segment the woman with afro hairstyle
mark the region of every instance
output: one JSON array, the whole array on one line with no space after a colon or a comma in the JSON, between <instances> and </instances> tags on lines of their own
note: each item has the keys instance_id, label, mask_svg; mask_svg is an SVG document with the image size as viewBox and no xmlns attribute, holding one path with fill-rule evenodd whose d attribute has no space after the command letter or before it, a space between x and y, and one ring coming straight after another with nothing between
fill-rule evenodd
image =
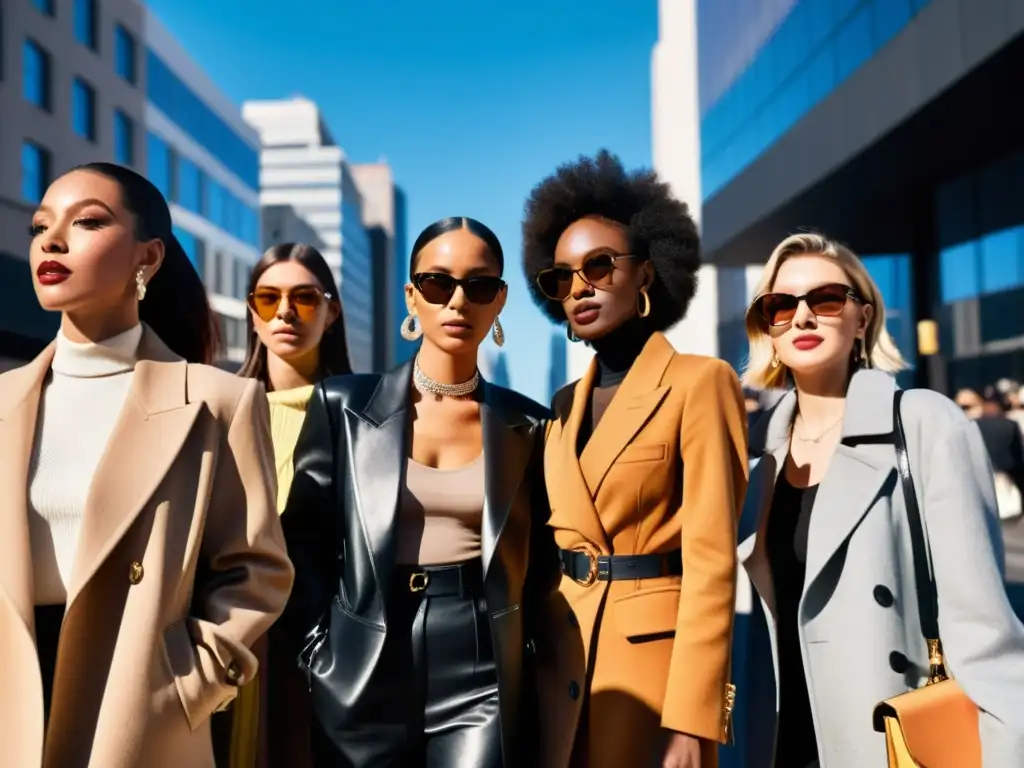
<instances>
[{"instance_id":1,"label":"woman with afro hairstyle","mask_svg":"<svg viewBox=\"0 0 1024 768\"><path fill-rule=\"evenodd\" d=\"M737 565L735 528L747 485L746 413L737 375L720 359L677 353L662 332L682 318L695 291L700 258L698 233L688 210L651 171L626 172L618 159L605 151L561 167L533 190L525 206L524 267L536 301L554 322L566 323L570 341L587 343L596 353L583 378L555 394L545 448L545 478L563 575L546 600L536 642L543 766L706 768L717 764L717 744L728 741L735 690L729 677Z\"/></svg>"}]
</instances>

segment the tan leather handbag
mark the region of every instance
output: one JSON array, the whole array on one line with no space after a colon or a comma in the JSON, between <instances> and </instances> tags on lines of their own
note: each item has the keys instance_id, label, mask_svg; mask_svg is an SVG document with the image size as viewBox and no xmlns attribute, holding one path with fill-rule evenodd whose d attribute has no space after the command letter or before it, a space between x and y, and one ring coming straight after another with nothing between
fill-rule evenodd
<instances>
[{"instance_id":1,"label":"tan leather handbag","mask_svg":"<svg viewBox=\"0 0 1024 768\"><path fill-rule=\"evenodd\" d=\"M900 406L903 390L895 392L893 408L894 434L898 470L903 490L911 537L920 624L927 643L930 669L928 681L925 687L896 696L877 705L872 715L875 731L886 733L889 768L981 768L981 747L978 728L978 709L955 680L947 677L938 626L938 606L936 586L929 562L927 543L911 472Z\"/></svg>"}]
</instances>

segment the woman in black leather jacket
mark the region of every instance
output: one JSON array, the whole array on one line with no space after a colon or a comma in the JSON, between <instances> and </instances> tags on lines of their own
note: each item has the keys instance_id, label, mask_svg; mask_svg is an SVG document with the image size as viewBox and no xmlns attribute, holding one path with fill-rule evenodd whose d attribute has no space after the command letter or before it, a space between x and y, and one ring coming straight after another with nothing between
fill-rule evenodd
<instances>
[{"instance_id":1,"label":"woman in black leather jacket","mask_svg":"<svg viewBox=\"0 0 1024 768\"><path fill-rule=\"evenodd\" d=\"M506 299L501 245L489 228L469 218L450 218L427 227L414 244L406 296L409 313L401 331L407 339L423 338L415 359L389 373L333 377L316 386L295 453L295 478L283 518L289 551L296 567L296 583L283 627L311 687L315 763L322 766L469 768L530 765L527 731L521 715L524 698L524 659L530 646L523 606L536 566L556 562L530 545L532 536L542 536L548 511L538 461L546 409L523 396L481 380L477 368L478 347L489 332L500 346L504 337L498 317Z\"/></svg>"}]
</instances>

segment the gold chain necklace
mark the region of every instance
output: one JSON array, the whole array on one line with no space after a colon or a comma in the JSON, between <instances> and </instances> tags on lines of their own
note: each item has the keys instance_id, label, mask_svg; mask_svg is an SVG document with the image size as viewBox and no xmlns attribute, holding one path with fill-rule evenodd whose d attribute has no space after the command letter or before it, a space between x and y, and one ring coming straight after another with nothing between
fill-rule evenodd
<instances>
[{"instance_id":1,"label":"gold chain necklace","mask_svg":"<svg viewBox=\"0 0 1024 768\"><path fill-rule=\"evenodd\" d=\"M823 437L829 433L843 421L845 414L844 414L839 417L839 419L822 432L816 437L803 437L797 434L794 428L794 435L802 442L819 443Z\"/></svg>"}]
</instances>

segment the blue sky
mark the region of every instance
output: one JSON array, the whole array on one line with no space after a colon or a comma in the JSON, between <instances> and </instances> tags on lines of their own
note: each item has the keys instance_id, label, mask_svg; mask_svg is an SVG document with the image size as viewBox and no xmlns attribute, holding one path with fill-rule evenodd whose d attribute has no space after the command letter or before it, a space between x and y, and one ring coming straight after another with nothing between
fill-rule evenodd
<instances>
[{"instance_id":1,"label":"blue sky","mask_svg":"<svg viewBox=\"0 0 1024 768\"><path fill-rule=\"evenodd\" d=\"M519 0L507 3L485 3L478 0L382 0L370 2L351 0L148 0L149 6L229 97L238 103L249 98L277 98L300 94L319 102L335 138L354 163L387 158L408 198L408 244L428 223L447 215L469 215L493 227L506 249L510 299L502 317L513 386L536 399L546 401L549 335L556 331L531 303L519 263L521 208L530 188L561 163L607 146L631 166L650 165L650 54L658 32L655 0Z\"/></svg>"}]
</instances>

